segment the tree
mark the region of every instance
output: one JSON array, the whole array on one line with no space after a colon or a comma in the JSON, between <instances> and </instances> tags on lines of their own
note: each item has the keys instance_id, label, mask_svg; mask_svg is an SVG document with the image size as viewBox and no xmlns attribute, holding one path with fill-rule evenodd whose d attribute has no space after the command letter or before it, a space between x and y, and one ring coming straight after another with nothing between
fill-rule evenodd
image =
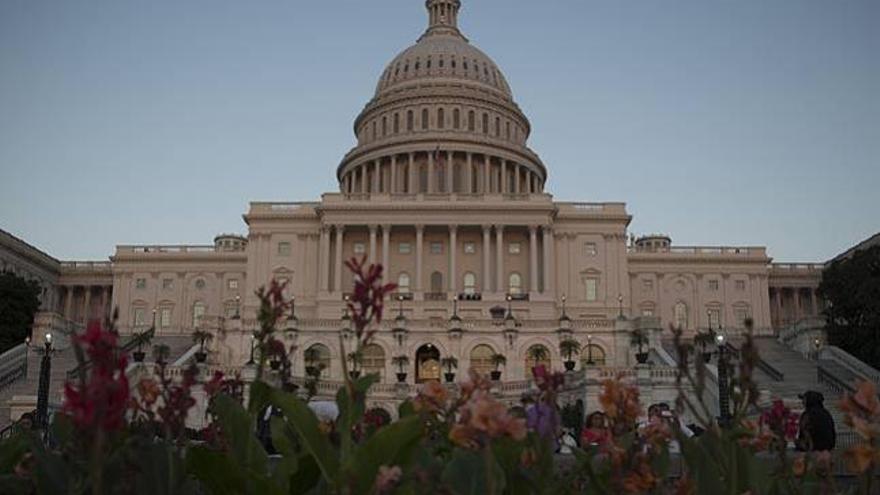
<instances>
[{"instance_id":1,"label":"tree","mask_svg":"<svg viewBox=\"0 0 880 495\"><path fill-rule=\"evenodd\" d=\"M827 319L827 329L828 343L839 347L875 368L880 368L880 246L874 246L865 250L856 251L851 257L835 261L823 271L818 293L826 302L826 307L823 313Z\"/></svg>"},{"instance_id":2,"label":"tree","mask_svg":"<svg viewBox=\"0 0 880 495\"><path fill-rule=\"evenodd\" d=\"M40 306L39 296L41 292L41 288L37 282L27 280L10 272L1 272L0 277L0 354L5 351L23 342L30 334L33 323L34 317Z\"/></svg>"}]
</instances>

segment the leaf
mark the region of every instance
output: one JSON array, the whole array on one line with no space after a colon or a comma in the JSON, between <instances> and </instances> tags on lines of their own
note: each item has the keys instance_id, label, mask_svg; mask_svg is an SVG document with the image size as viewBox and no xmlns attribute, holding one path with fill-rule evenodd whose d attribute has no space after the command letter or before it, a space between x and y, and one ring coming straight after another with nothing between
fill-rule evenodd
<instances>
[{"instance_id":1,"label":"leaf","mask_svg":"<svg viewBox=\"0 0 880 495\"><path fill-rule=\"evenodd\" d=\"M451 460L442 473L442 479L445 485L457 495L492 495L504 493L505 483L504 473L489 449L479 453L460 449L455 451Z\"/></svg>"},{"instance_id":2,"label":"leaf","mask_svg":"<svg viewBox=\"0 0 880 495\"><path fill-rule=\"evenodd\" d=\"M341 446L341 459L343 463L347 462L352 448L352 440L351 435L352 429L362 418L365 412L365 401L367 390L380 379L377 374L369 374L356 380L352 384L353 397L349 392L348 386L344 386L339 389L336 396L336 401L339 408L339 416L337 420L337 430L340 434Z\"/></svg>"},{"instance_id":3,"label":"leaf","mask_svg":"<svg viewBox=\"0 0 880 495\"><path fill-rule=\"evenodd\" d=\"M303 446L313 457L326 481L332 484L339 469L338 455L326 437L320 433L318 420L312 411L307 407L305 403L293 395L279 390L272 390L270 397L273 404L282 410L289 423L298 434Z\"/></svg>"},{"instance_id":4,"label":"leaf","mask_svg":"<svg viewBox=\"0 0 880 495\"><path fill-rule=\"evenodd\" d=\"M307 493L315 487L321 480L321 471L317 463L311 454L307 454L298 458L298 468L292 476L290 480L290 495Z\"/></svg>"},{"instance_id":5,"label":"leaf","mask_svg":"<svg viewBox=\"0 0 880 495\"><path fill-rule=\"evenodd\" d=\"M380 465L390 466L404 464L404 458L418 442L421 438L422 432L422 422L418 416L410 416L380 429L371 437L356 449L350 462L346 467L346 471L355 477L355 493L367 493L373 484Z\"/></svg>"},{"instance_id":6,"label":"leaf","mask_svg":"<svg viewBox=\"0 0 880 495\"><path fill-rule=\"evenodd\" d=\"M213 409L221 425L224 434L230 445L229 454L239 463L247 469L263 475L268 475L268 457L263 447L256 437L254 420L236 400L224 394L216 396L213 402Z\"/></svg>"},{"instance_id":7,"label":"leaf","mask_svg":"<svg viewBox=\"0 0 880 495\"><path fill-rule=\"evenodd\" d=\"M246 492L246 481L247 477L240 466L235 463L228 457L222 453L209 450L203 447L192 447L187 453L187 471L203 483L209 493L220 495L236 495Z\"/></svg>"}]
</instances>

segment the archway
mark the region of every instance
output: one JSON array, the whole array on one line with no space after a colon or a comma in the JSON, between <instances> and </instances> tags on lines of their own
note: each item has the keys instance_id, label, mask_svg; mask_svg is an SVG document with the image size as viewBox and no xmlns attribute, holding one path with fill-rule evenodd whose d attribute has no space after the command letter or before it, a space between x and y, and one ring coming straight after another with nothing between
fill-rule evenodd
<instances>
[{"instance_id":1,"label":"archway","mask_svg":"<svg viewBox=\"0 0 880 495\"><path fill-rule=\"evenodd\" d=\"M416 353L416 383L423 383L429 381L439 381L441 373L440 360L440 353L437 347L431 344L425 344L418 349Z\"/></svg>"}]
</instances>

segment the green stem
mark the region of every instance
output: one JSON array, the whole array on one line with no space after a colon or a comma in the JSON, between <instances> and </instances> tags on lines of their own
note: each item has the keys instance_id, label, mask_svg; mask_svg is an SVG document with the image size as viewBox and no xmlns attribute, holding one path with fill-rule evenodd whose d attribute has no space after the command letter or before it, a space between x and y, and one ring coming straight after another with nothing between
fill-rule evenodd
<instances>
[{"instance_id":1,"label":"green stem","mask_svg":"<svg viewBox=\"0 0 880 495\"><path fill-rule=\"evenodd\" d=\"M99 427L96 433L95 440L92 447L92 456L90 466L90 475L92 479L92 495L101 495L103 492L103 463L102 454L105 432Z\"/></svg>"},{"instance_id":2,"label":"green stem","mask_svg":"<svg viewBox=\"0 0 880 495\"><path fill-rule=\"evenodd\" d=\"M493 495L496 493L496 489L494 479L492 474L491 463L493 462L493 458L491 452L491 447L487 445L484 449L485 467L487 486L488 495Z\"/></svg>"}]
</instances>

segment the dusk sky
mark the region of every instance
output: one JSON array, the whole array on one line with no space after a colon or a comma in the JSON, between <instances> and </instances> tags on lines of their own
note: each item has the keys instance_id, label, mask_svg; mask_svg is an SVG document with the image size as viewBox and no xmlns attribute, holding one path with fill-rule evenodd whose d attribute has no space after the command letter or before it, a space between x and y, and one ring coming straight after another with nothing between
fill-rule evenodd
<instances>
[{"instance_id":1,"label":"dusk sky","mask_svg":"<svg viewBox=\"0 0 880 495\"><path fill-rule=\"evenodd\" d=\"M218 232L247 233L241 217L250 201L311 201L337 188L334 169L354 143L352 121L371 97L385 64L417 39L427 24L424 0L265 0L94 0L90 1L4 0L0 4L0 226L59 259L106 259L118 244L209 244ZM530 144L550 170L548 188L558 201L625 201L633 218L631 233L667 232L678 245L764 245L776 261L824 261L880 229L880 0L680 0L464 0L460 24L466 36L499 64L533 127Z\"/></svg>"}]
</instances>

